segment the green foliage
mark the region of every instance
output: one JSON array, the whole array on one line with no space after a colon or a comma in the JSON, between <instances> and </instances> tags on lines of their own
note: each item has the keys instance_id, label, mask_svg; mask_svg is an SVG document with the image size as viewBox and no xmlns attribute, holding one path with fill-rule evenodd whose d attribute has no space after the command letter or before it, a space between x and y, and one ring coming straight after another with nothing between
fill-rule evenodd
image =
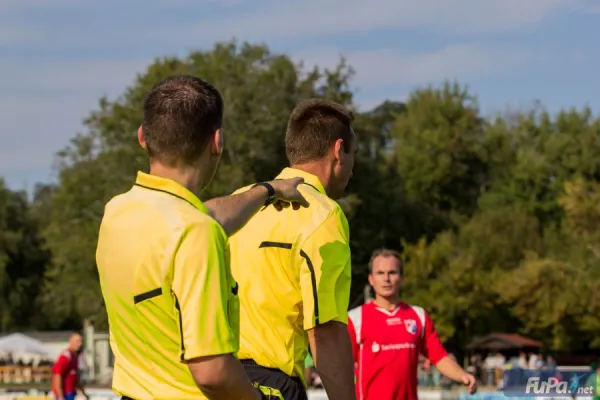
<instances>
[{"instance_id":1,"label":"green foliage","mask_svg":"<svg viewBox=\"0 0 600 400\"><path fill-rule=\"evenodd\" d=\"M360 302L367 275L367 263L373 249L385 246L401 250L406 258L404 300L424 306L432 316L442 337L459 349L475 336L495 331L520 332L542 340L548 348L568 351L600 346L600 154L600 121L588 109L563 111L553 116L539 107L531 111L486 118L480 112L476 98L458 83L445 82L438 87L427 87L413 92L404 104L388 100L368 112L356 112L355 130L360 141L357 167L346 197L339 201L350 220L354 270L352 303ZM313 96L326 97L354 107L351 84L353 69L342 59L336 69L306 71L284 54L273 54L266 46L223 42L208 51L191 52L186 58L157 58L116 100L102 99L86 121L86 132L77 135L59 155L59 183L54 187L38 186L32 204L21 193L12 193L0 185L0 301L11 306L0 308L0 330L22 327L74 327L84 318L93 317L100 327L107 325L94 262L98 226L107 200L130 187L138 170L146 170L147 160L136 139L144 96L155 83L171 74L188 73L204 77L222 92L226 104L224 128L226 149L217 177L203 197L227 194L241 186L274 177L286 163L283 136L290 111L298 100ZM43 314L33 312L39 304Z\"/></svg>"},{"instance_id":2,"label":"green foliage","mask_svg":"<svg viewBox=\"0 0 600 400\"><path fill-rule=\"evenodd\" d=\"M21 192L11 192L5 187L3 179L0 178L0 305L0 331L5 331L11 328L23 328L35 323L43 323L43 319L36 307L36 300L39 295L45 268L50 260L50 254L44 248L44 244L39 232L38 222L34 216L25 193Z\"/></svg>"}]
</instances>

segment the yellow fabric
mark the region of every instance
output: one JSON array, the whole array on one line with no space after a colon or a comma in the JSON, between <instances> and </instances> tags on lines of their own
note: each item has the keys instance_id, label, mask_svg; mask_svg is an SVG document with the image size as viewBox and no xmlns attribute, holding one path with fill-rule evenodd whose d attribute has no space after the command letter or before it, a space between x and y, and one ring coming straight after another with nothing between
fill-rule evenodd
<instances>
[{"instance_id":1,"label":"yellow fabric","mask_svg":"<svg viewBox=\"0 0 600 400\"><path fill-rule=\"evenodd\" d=\"M304 380L304 363L308 349L307 330L329 321L340 321L347 324L351 273L348 222L339 205L326 195L322 185L316 176L296 169L286 168L277 178L303 177L306 184L300 185L299 189L309 202L311 206L296 211L289 209L278 212L272 206L260 211L240 230L230 238L232 274L240 286L240 350L237 356L241 359L252 359L261 366L279 369L290 376L296 376ZM240 189L236 193L246 191L247 187Z\"/></svg>"},{"instance_id":2,"label":"yellow fabric","mask_svg":"<svg viewBox=\"0 0 600 400\"><path fill-rule=\"evenodd\" d=\"M274 400L285 400L280 390L270 387L259 384L255 382L254 381L253 386L261 391L269 400L273 399Z\"/></svg>"},{"instance_id":3,"label":"yellow fabric","mask_svg":"<svg viewBox=\"0 0 600 400\"><path fill-rule=\"evenodd\" d=\"M239 345L239 302L237 298L237 285L232 278L229 266L229 253L226 235L218 223L208 215L208 210L194 194L173 181L139 172L135 184L131 190L110 200L106 206L100 230L96 257L101 287L109 319L111 345L115 358L113 389L116 393L138 399L204 399L184 361L203 356L236 353Z\"/></svg>"}]
</instances>

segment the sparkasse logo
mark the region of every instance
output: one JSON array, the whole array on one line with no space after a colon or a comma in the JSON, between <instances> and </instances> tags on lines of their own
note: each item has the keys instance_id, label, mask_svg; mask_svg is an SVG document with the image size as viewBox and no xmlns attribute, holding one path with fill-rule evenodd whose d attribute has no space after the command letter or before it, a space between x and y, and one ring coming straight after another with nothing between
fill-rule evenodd
<instances>
[{"instance_id":1,"label":"sparkasse logo","mask_svg":"<svg viewBox=\"0 0 600 400\"><path fill-rule=\"evenodd\" d=\"M538 370L520 370L505 371L503 392L506 397L550 397L554 396L563 397L593 397L596 393L596 376L592 373L579 370L577 371L572 370L568 371L562 370L558 371Z\"/></svg>"}]
</instances>

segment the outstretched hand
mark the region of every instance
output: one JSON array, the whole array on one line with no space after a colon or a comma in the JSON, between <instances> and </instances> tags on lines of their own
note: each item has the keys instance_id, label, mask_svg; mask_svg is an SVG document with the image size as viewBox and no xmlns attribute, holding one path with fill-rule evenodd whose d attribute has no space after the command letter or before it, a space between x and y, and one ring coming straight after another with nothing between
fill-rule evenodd
<instances>
[{"instance_id":1,"label":"outstretched hand","mask_svg":"<svg viewBox=\"0 0 600 400\"><path fill-rule=\"evenodd\" d=\"M276 202L272 205L279 211L292 205L293 209L296 210L302 207L308 207L309 203L300 192L297 187L304 182L304 178L296 177L294 178L270 181L269 183L275 191Z\"/></svg>"},{"instance_id":2,"label":"outstretched hand","mask_svg":"<svg viewBox=\"0 0 600 400\"><path fill-rule=\"evenodd\" d=\"M477 391L476 380L474 376L470 374L465 374L460 379L462 384L468 388L468 390L469 394L473 394Z\"/></svg>"}]
</instances>

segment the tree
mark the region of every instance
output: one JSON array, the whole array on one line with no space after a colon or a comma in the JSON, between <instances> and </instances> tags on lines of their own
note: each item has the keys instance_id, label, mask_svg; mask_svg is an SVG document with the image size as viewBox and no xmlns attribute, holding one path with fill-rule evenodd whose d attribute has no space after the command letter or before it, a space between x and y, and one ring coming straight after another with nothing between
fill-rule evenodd
<instances>
[{"instance_id":1,"label":"tree","mask_svg":"<svg viewBox=\"0 0 600 400\"><path fill-rule=\"evenodd\" d=\"M27 198L26 193L9 191L5 186L4 181L0 178L0 305L0 331L30 327L33 322L39 322L41 317L38 313L35 302L40 291L45 269L49 261L50 254L43 249L43 244L38 227L38 222L33 218Z\"/></svg>"},{"instance_id":2,"label":"tree","mask_svg":"<svg viewBox=\"0 0 600 400\"><path fill-rule=\"evenodd\" d=\"M115 102L102 98L97 109L85 122L89 132L76 136L69 147L60 153L60 177L58 186L53 194L53 207L51 221L45 232L53 257L53 263L47 274L47 294L43 302L58 324L76 314L80 318L94 316L99 327L106 323L94 258L97 234L105 203L113 196L128 189L134 180L136 171L147 169L146 157L138 145L134 135L140 123L143 99L148 90L162 79L172 74L185 73L203 77L216 86L224 96L225 114L223 130L225 134L225 153L216 179L204 194L204 198L231 193L241 186L254 182L273 178L285 164L283 133L293 106L301 99L308 97L326 97L351 105L352 96L347 86L353 71L342 62L334 71L322 71L316 68L306 74L285 55L272 54L266 46L245 44L225 43L216 45L212 50L193 52L188 57L157 59Z\"/></svg>"},{"instance_id":3,"label":"tree","mask_svg":"<svg viewBox=\"0 0 600 400\"><path fill-rule=\"evenodd\" d=\"M450 211L470 216L475 210L481 186L487 183L486 159L482 144L484 140L484 120L480 117L476 101L468 92L457 84L446 83L438 90L431 88L416 91L410 97L406 105L406 112L397 118L391 132L396 145L394 159L406 196L431 207L431 213Z\"/></svg>"},{"instance_id":4,"label":"tree","mask_svg":"<svg viewBox=\"0 0 600 400\"><path fill-rule=\"evenodd\" d=\"M403 300L426 307L447 345L458 354L473 337L496 331L524 333L543 341L548 349L574 351L600 347L600 183L600 121L589 109L560 111L553 116L537 103L536 108L486 119L481 115L476 98L458 83L447 82L413 91L405 103L387 100L371 110L356 113L354 126L359 142L356 168L345 197L339 201L349 220L353 267L352 307L360 303L367 278L367 263L374 248L389 247L402 251L406 261ZM227 194L244 185L273 178L286 163L283 137L289 113L298 100L313 96L336 100L355 110L350 85L354 70L343 58L333 70L305 70L284 54L273 54L266 45L220 43L207 51L195 51L184 57L157 58L115 101L103 98L85 121L86 131L77 135L59 155L59 181L56 186L39 185L30 203L24 193L9 191L0 183L0 330L31 326L76 328L83 318L94 317L99 328L107 326L94 258L99 225L107 200L131 187L137 170L147 170L147 158L135 140L144 98L149 89L164 77L185 72L206 78L222 92L225 102L225 152L217 177L202 198ZM43 307L43 313L35 312L37 303Z\"/></svg>"}]
</instances>

